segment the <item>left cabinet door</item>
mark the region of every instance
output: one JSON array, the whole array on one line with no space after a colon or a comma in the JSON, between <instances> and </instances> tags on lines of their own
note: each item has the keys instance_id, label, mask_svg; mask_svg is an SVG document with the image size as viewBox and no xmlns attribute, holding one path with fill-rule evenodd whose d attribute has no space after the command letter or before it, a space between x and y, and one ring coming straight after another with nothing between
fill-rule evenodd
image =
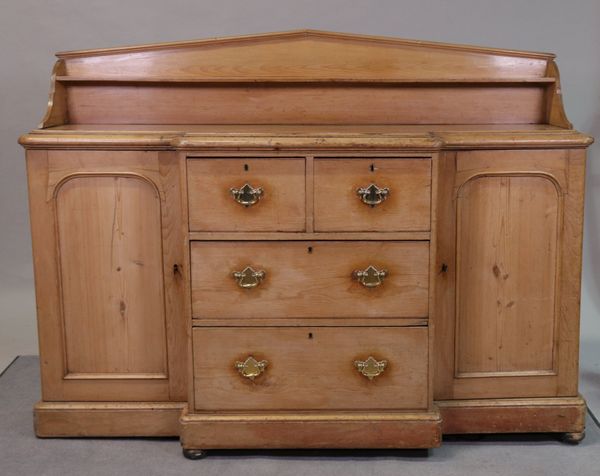
<instances>
[{"instance_id":1,"label":"left cabinet door","mask_svg":"<svg viewBox=\"0 0 600 476\"><path fill-rule=\"evenodd\" d=\"M44 401L164 401L185 399L185 371L186 335L183 305L183 248L179 165L177 155L173 153L132 151L28 151L28 170L42 378L42 392Z\"/></svg>"}]
</instances>

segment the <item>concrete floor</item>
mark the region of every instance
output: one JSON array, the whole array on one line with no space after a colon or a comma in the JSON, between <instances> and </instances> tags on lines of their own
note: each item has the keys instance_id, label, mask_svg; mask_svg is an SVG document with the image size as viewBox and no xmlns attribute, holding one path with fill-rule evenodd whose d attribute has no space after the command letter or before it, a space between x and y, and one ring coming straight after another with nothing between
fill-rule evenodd
<instances>
[{"instance_id":1,"label":"concrete floor","mask_svg":"<svg viewBox=\"0 0 600 476\"><path fill-rule=\"evenodd\" d=\"M600 472L600 428L588 417L586 438L578 447L561 443L552 435L489 435L473 441L466 438L445 437L442 447L427 452L403 451L225 451L213 452L204 460L190 461L183 458L177 439L38 439L33 435L31 406L39 399L39 373L37 357L19 357L0 378L0 476L55 475L158 475L162 476L191 474L207 476L216 475L331 475L335 476L372 475L382 476L391 475L484 475L597 476Z\"/></svg>"}]
</instances>

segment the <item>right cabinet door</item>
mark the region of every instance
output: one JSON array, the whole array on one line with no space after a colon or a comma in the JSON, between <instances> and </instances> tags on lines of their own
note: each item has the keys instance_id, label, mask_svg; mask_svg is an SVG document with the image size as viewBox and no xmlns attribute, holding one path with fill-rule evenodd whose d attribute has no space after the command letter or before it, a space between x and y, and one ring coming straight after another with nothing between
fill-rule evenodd
<instances>
[{"instance_id":1,"label":"right cabinet door","mask_svg":"<svg viewBox=\"0 0 600 476\"><path fill-rule=\"evenodd\" d=\"M444 269L439 287L438 306L446 306L437 333L439 350L451 351L440 355L436 391L438 398L548 397L577 394L577 369L584 163L584 155L580 151L519 150L515 151L470 151L447 155L441 180L450 180L453 184L442 185L440 191L441 204L439 238L440 269Z\"/></svg>"}]
</instances>

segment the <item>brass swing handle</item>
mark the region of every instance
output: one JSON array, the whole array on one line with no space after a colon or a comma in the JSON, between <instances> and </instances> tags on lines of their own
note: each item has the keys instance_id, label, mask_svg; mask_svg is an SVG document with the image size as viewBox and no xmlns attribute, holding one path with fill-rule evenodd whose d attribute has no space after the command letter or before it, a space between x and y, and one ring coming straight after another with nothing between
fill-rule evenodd
<instances>
[{"instance_id":1,"label":"brass swing handle","mask_svg":"<svg viewBox=\"0 0 600 476\"><path fill-rule=\"evenodd\" d=\"M255 204L260 200L264 193L262 187L253 188L249 183L245 183L241 188L230 188L230 193L236 202L246 207L251 206Z\"/></svg>"},{"instance_id":2,"label":"brass swing handle","mask_svg":"<svg viewBox=\"0 0 600 476\"><path fill-rule=\"evenodd\" d=\"M379 187L372 182L370 185L364 188L358 188L356 192L360 198L362 202L372 207L381 203L386 200L390 193L390 189L386 187L382 188Z\"/></svg>"},{"instance_id":3,"label":"brass swing handle","mask_svg":"<svg viewBox=\"0 0 600 476\"><path fill-rule=\"evenodd\" d=\"M370 288L377 287L383 284L384 278L388 277L388 271L384 269L380 270L376 269L374 266L370 265L366 269L362 270L353 270L352 277L365 287Z\"/></svg>"},{"instance_id":4,"label":"brass swing handle","mask_svg":"<svg viewBox=\"0 0 600 476\"><path fill-rule=\"evenodd\" d=\"M377 361L374 357L370 356L364 361L358 360L354 361L354 365L361 374L371 380L376 377L382 374L387 366L387 360Z\"/></svg>"},{"instance_id":5,"label":"brass swing handle","mask_svg":"<svg viewBox=\"0 0 600 476\"><path fill-rule=\"evenodd\" d=\"M249 356L243 361L236 361L234 365L235 369L244 377L253 380L258 376L264 372L269 362L265 360L257 361L253 356Z\"/></svg>"},{"instance_id":6,"label":"brass swing handle","mask_svg":"<svg viewBox=\"0 0 600 476\"><path fill-rule=\"evenodd\" d=\"M257 287L262 281L265 277L267 273L263 270L256 271L252 267L248 266L241 271L234 271L232 274L233 278L236 280L239 287L248 289Z\"/></svg>"}]
</instances>

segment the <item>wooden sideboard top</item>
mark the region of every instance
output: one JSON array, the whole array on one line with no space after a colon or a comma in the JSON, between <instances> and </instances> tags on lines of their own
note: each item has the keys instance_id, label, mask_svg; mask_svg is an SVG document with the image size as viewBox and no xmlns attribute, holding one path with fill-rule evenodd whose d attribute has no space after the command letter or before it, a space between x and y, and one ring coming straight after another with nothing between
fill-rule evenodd
<instances>
[{"instance_id":1,"label":"wooden sideboard top","mask_svg":"<svg viewBox=\"0 0 600 476\"><path fill-rule=\"evenodd\" d=\"M559 74L552 54L308 30L60 53L53 71L48 109L39 129L20 138L25 147L113 147L138 148L257 147L319 149L345 144L349 147L382 149L393 148L431 150L466 147L534 147L544 143L559 147L586 147L592 139L573 130L564 112Z\"/></svg>"}]
</instances>

